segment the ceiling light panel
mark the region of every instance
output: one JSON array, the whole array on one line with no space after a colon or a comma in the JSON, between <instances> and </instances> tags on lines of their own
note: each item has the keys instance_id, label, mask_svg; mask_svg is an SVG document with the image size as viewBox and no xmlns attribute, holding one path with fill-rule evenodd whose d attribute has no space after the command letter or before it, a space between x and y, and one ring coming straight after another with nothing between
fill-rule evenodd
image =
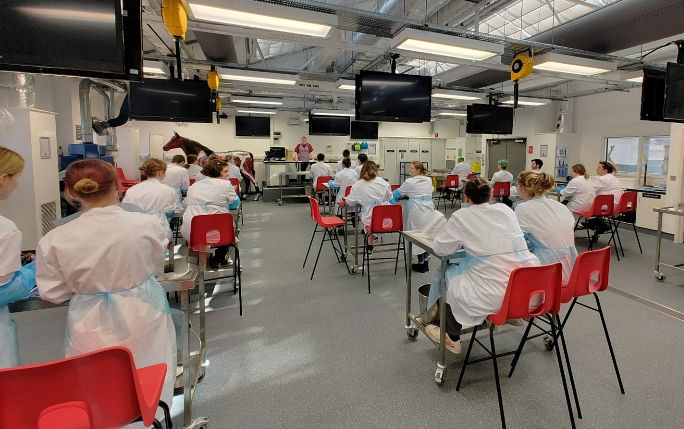
<instances>
[{"instance_id":1,"label":"ceiling light panel","mask_svg":"<svg viewBox=\"0 0 684 429\"><path fill-rule=\"evenodd\" d=\"M616 68L615 64L607 62L559 54L553 53L547 53L534 58L534 69L589 76L614 71Z\"/></svg>"},{"instance_id":2,"label":"ceiling light panel","mask_svg":"<svg viewBox=\"0 0 684 429\"><path fill-rule=\"evenodd\" d=\"M355 115L356 114L352 111L342 110L331 110L315 109L311 111L312 116L313 115L338 116L343 116L354 117Z\"/></svg>"},{"instance_id":3,"label":"ceiling light panel","mask_svg":"<svg viewBox=\"0 0 684 429\"><path fill-rule=\"evenodd\" d=\"M439 112L438 115L445 116L464 117L468 116L466 112L450 112L442 111L444 112Z\"/></svg>"},{"instance_id":4,"label":"ceiling light panel","mask_svg":"<svg viewBox=\"0 0 684 429\"><path fill-rule=\"evenodd\" d=\"M237 112L240 113L254 114L258 114L275 115L277 111L258 110L238 109Z\"/></svg>"},{"instance_id":5,"label":"ceiling light panel","mask_svg":"<svg viewBox=\"0 0 684 429\"><path fill-rule=\"evenodd\" d=\"M298 34L315 37L326 37L330 32L332 28L337 26L337 19L336 15L283 6L272 4L267 4L246 0L219 1L203 0L201 4L193 2L187 2L190 15L195 20L205 21L242 27L257 28L274 31Z\"/></svg>"},{"instance_id":6,"label":"ceiling light panel","mask_svg":"<svg viewBox=\"0 0 684 429\"><path fill-rule=\"evenodd\" d=\"M518 102L518 106L529 106L534 107L549 104L552 100L545 99L526 97L519 97ZM503 104L509 105L513 105L515 100L511 97L504 101L503 100Z\"/></svg>"},{"instance_id":7,"label":"ceiling light panel","mask_svg":"<svg viewBox=\"0 0 684 429\"><path fill-rule=\"evenodd\" d=\"M432 91L432 98L460 100L471 101L481 99L484 97L482 94L474 93L459 91L453 91L440 89L436 89Z\"/></svg>"},{"instance_id":8,"label":"ceiling light panel","mask_svg":"<svg viewBox=\"0 0 684 429\"><path fill-rule=\"evenodd\" d=\"M392 41L392 46L399 49L447 57L458 58L475 61L482 61L492 57L503 53L503 46L497 44L438 33L424 31L415 29L405 28L396 35Z\"/></svg>"},{"instance_id":9,"label":"ceiling light panel","mask_svg":"<svg viewBox=\"0 0 684 429\"><path fill-rule=\"evenodd\" d=\"M259 98L231 97L229 102L236 103L245 104L266 105L279 106L283 105L283 101L271 100L272 99Z\"/></svg>"},{"instance_id":10,"label":"ceiling light panel","mask_svg":"<svg viewBox=\"0 0 684 429\"><path fill-rule=\"evenodd\" d=\"M295 75L291 75L276 73L263 72L235 69L220 69L219 73L222 79L229 81L234 81L271 84L290 85L295 85L297 82L297 78Z\"/></svg>"}]
</instances>

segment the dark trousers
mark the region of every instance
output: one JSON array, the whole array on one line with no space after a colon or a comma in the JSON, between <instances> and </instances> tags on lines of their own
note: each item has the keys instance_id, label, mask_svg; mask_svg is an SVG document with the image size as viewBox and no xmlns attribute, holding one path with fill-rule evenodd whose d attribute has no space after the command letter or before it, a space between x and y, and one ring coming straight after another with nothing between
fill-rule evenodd
<instances>
[{"instance_id":1,"label":"dark trousers","mask_svg":"<svg viewBox=\"0 0 684 429\"><path fill-rule=\"evenodd\" d=\"M226 256L230 249L230 246L219 246L216 247L213 255L210 260L210 265L212 268L224 263Z\"/></svg>"},{"instance_id":2,"label":"dark trousers","mask_svg":"<svg viewBox=\"0 0 684 429\"><path fill-rule=\"evenodd\" d=\"M460 333L462 326L455 318L448 303L446 305L446 324L445 331L453 341L457 341L460 337Z\"/></svg>"}]
</instances>

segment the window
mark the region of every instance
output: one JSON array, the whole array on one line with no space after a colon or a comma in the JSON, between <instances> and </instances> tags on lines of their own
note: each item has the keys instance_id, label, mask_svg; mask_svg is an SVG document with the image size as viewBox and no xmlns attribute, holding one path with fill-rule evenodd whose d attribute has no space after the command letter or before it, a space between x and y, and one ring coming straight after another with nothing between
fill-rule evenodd
<instances>
[{"instance_id":1,"label":"window","mask_svg":"<svg viewBox=\"0 0 684 429\"><path fill-rule=\"evenodd\" d=\"M643 140L642 156L643 160L642 165L643 165L642 176L646 175L646 185L661 187L666 187L666 182L669 157L670 136L658 136L656 137L644 137Z\"/></svg>"},{"instance_id":2,"label":"window","mask_svg":"<svg viewBox=\"0 0 684 429\"><path fill-rule=\"evenodd\" d=\"M638 173L639 161L639 137L611 137L607 139L607 154L606 159L618 167L618 174L625 176L632 176L628 173Z\"/></svg>"},{"instance_id":3,"label":"window","mask_svg":"<svg viewBox=\"0 0 684 429\"><path fill-rule=\"evenodd\" d=\"M618 169L617 175L630 186L650 186L662 188L666 188L667 166L668 168L670 136L645 136L643 137L610 137L606 139L606 159L616 165Z\"/></svg>"}]
</instances>

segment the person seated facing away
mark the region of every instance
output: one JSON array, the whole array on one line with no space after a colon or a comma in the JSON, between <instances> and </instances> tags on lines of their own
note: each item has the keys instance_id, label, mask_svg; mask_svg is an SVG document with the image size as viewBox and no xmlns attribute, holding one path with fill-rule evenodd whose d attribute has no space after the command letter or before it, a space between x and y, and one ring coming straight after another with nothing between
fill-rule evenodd
<instances>
[{"instance_id":1,"label":"person seated facing away","mask_svg":"<svg viewBox=\"0 0 684 429\"><path fill-rule=\"evenodd\" d=\"M337 173L341 171L344 168L343 163L344 158L349 158L350 156L350 152L348 149L344 149L342 153L342 159L337 163L335 171Z\"/></svg>"},{"instance_id":2,"label":"person seated facing away","mask_svg":"<svg viewBox=\"0 0 684 429\"><path fill-rule=\"evenodd\" d=\"M197 180L197 175L201 173L201 167L199 164L199 160L197 155L191 154L187 156L187 163L186 167L188 172L189 179L193 179Z\"/></svg>"},{"instance_id":3,"label":"person seated facing away","mask_svg":"<svg viewBox=\"0 0 684 429\"><path fill-rule=\"evenodd\" d=\"M571 167L571 173L573 178L566 187L560 190L560 194L564 199L568 209L572 212L573 211L585 212L590 210L596 194L592 185L589 180L589 176L583 164L576 164Z\"/></svg>"},{"instance_id":4,"label":"person seated facing away","mask_svg":"<svg viewBox=\"0 0 684 429\"><path fill-rule=\"evenodd\" d=\"M164 178L167 168L166 164L161 160L154 158L149 158L141 165L140 169L148 179L133 186L127 191L121 203L131 204L136 206L148 213L156 217L167 232L169 240L171 237L171 233L168 220L173 214L176 207L180 202L178 195L174 189L166 185L161 182Z\"/></svg>"},{"instance_id":5,"label":"person seated facing away","mask_svg":"<svg viewBox=\"0 0 684 429\"><path fill-rule=\"evenodd\" d=\"M511 195L517 197L516 192L512 186L514 179L513 175L507 170L508 166L508 162L506 159L502 159L497 162L498 171L494 173L490 182L490 185L493 190L494 184L498 182L507 182L511 184ZM510 197L503 197L502 202L510 207L512 206L512 202Z\"/></svg>"},{"instance_id":6,"label":"person seated facing away","mask_svg":"<svg viewBox=\"0 0 684 429\"><path fill-rule=\"evenodd\" d=\"M342 202L346 188L355 184L360 179L355 169L351 169L351 159L347 157L342 160L343 169L335 174L334 179L329 182L330 186L338 189L335 204L338 209L343 215L344 209L339 204ZM347 213L353 213L355 210L355 206L347 206Z\"/></svg>"},{"instance_id":7,"label":"person seated facing away","mask_svg":"<svg viewBox=\"0 0 684 429\"><path fill-rule=\"evenodd\" d=\"M599 161L597 168L597 173L599 177L596 178L593 183L593 187L596 195L614 195L614 208L617 209L619 204L620 199L624 191L623 190L621 182L615 175L617 172L615 165L607 161Z\"/></svg>"},{"instance_id":8,"label":"person seated facing away","mask_svg":"<svg viewBox=\"0 0 684 429\"><path fill-rule=\"evenodd\" d=\"M459 157L458 162L450 173L452 175L459 175L459 190L463 188L464 185L468 179L468 175L472 173L472 167L470 163L466 163L464 157Z\"/></svg>"},{"instance_id":9,"label":"person seated facing away","mask_svg":"<svg viewBox=\"0 0 684 429\"><path fill-rule=\"evenodd\" d=\"M237 179L238 183L242 181L243 177L239 167L235 164L236 161L234 156L232 155L227 155L224 160L228 163L229 173L229 178L232 179Z\"/></svg>"},{"instance_id":10,"label":"person seated facing away","mask_svg":"<svg viewBox=\"0 0 684 429\"><path fill-rule=\"evenodd\" d=\"M449 256L460 250L465 250L466 256L457 264L453 264L448 267L446 275L447 291L440 294L447 299L446 314L446 348L457 355L461 352L460 331L462 327L476 326L482 323L487 316L497 313L501 307L511 272L518 267L540 265L537 257L530 253L514 212L506 204L490 204L491 188L485 179L478 177L469 180L464 187L464 195L468 206L455 212L436 232L433 247L436 254L442 256ZM431 324L426 327L426 331L432 340L439 342L440 327ZM431 287L428 308L439 299L439 281Z\"/></svg>"},{"instance_id":11,"label":"person seated facing away","mask_svg":"<svg viewBox=\"0 0 684 429\"><path fill-rule=\"evenodd\" d=\"M543 161L540 159L533 159L532 158L530 168L531 166L531 171L540 172L543 165Z\"/></svg>"},{"instance_id":12,"label":"person seated facing away","mask_svg":"<svg viewBox=\"0 0 684 429\"><path fill-rule=\"evenodd\" d=\"M358 156L358 164L355 168L360 178L361 174L361 171L363 167L364 163L368 161L368 156L364 153L360 153Z\"/></svg>"},{"instance_id":13,"label":"person seated facing away","mask_svg":"<svg viewBox=\"0 0 684 429\"><path fill-rule=\"evenodd\" d=\"M184 168L185 162L185 157L182 155L175 155L172 159L172 163L167 166L166 174L162 182L176 191L179 197L186 192L189 186L189 177L188 170Z\"/></svg>"},{"instance_id":14,"label":"person seated facing away","mask_svg":"<svg viewBox=\"0 0 684 429\"><path fill-rule=\"evenodd\" d=\"M426 170L421 161L415 161L410 163L408 168L409 176L400 187L393 192L393 203L403 195L409 198L404 211L404 230L409 231L414 231L423 230L428 222L432 220L430 213L435 210L434 204L432 199L433 187L431 178L426 176ZM429 253L415 244L411 253L418 258L418 263L412 265L412 270L423 273L429 271L428 258Z\"/></svg>"},{"instance_id":15,"label":"person seated facing away","mask_svg":"<svg viewBox=\"0 0 684 429\"><path fill-rule=\"evenodd\" d=\"M315 191L317 187L317 178L323 176L333 176L332 168L328 164L324 162L325 157L323 153L319 153L316 157L317 162L310 167L310 178L311 176L313 190Z\"/></svg>"},{"instance_id":16,"label":"person seated facing away","mask_svg":"<svg viewBox=\"0 0 684 429\"><path fill-rule=\"evenodd\" d=\"M163 270L164 252L168 243L166 232L155 218L143 213L125 211L119 204L119 193L117 172L111 164L98 159L85 159L70 164L65 174L65 194L69 200L78 202L84 212L81 216L53 229L40 239L37 250L36 275L38 289L42 299L56 303L70 300L66 322L65 356L69 357L113 346L122 346L130 349L137 368L163 363L168 365L160 399L171 407L176 365L176 333L165 293L154 274Z\"/></svg>"},{"instance_id":17,"label":"person seated facing away","mask_svg":"<svg viewBox=\"0 0 684 429\"><path fill-rule=\"evenodd\" d=\"M240 203L240 199L231 183L227 180L229 176L229 164L221 160L213 160L206 163L201 171L206 178L190 187L185 201L186 207L180 232L184 239L189 243L190 241L192 218L197 215L227 213L238 208ZM218 246L209 262L211 268L217 270L226 260L226 256L229 250L229 246Z\"/></svg>"},{"instance_id":18,"label":"person seated facing away","mask_svg":"<svg viewBox=\"0 0 684 429\"><path fill-rule=\"evenodd\" d=\"M378 176L378 166L372 161L365 161L361 171L360 180L353 185L349 195L346 199L346 204L361 206L360 219L365 227L370 227L371 223L373 206L382 205L387 205L392 197L391 187L389 183ZM372 234L368 239L369 250L372 250L374 243L374 237Z\"/></svg>"},{"instance_id":19,"label":"person seated facing away","mask_svg":"<svg viewBox=\"0 0 684 429\"><path fill-rule=\"evenodd\" d=\"M518 176L518 196L525 201L517 205L515 212L520 226L526 237L530 251L538 258L541 264L549 264L561 261L562 271L563 284L568 283L577 255L574 240L574 218L564 205L557 201L546 197L547 190L553 189L555 182L552 176L545 172L523 171Z\"/></svg>"}]
</instances>

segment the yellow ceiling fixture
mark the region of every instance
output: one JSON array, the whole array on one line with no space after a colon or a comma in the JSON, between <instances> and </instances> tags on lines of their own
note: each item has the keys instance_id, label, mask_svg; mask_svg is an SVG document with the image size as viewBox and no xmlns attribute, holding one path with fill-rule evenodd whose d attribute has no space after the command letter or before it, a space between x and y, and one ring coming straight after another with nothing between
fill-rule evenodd
<instances>
[{"instance_id":1,"label":"yellow ceiling fixture","mask_svg":"<svg viewBox=\"0 0 684 429\"><path fill-rule=\"evenodd\" d=\"M219 75L215 70L212 70L208 72L207 77L207 83L210 89L214 91L217 91L219 87L220 80Z\"/></svg>"},{"instance_id":2,"label":"yellow ceiling fixture","mask_svg":"<svg viewBox=\"0 0 684 429\"><path fill-rule=\"evenodd\" d=\"M184 40L187 29L187 14L182 4L181 0L162 0L162 15L163 21L167 29L172 36L181 40Z\"/></svg>"},{"instance_id":3,"label":"yellow ceiling fixture","mask_svg":"<svg viewBox=\"0 0 684 429\"><path fill-rule=\"evenodd\" d=\"M221 109L222 105L222 102L220 97L217 97L216 100L216 109L217 111Z\"/></svg>"},{"instance_id":4,"label":"yellow ceiling fixture","mask_svg":"<svg viewBox=\"0 0 684 429\"><path fill-rule=\"evenodd\" d=\"M527 77L532 73L534 62L533 57L527 52L517 54L511 63L510 74L511 72L511 81L516 82Z\"/></svg>"}]
</instances>

